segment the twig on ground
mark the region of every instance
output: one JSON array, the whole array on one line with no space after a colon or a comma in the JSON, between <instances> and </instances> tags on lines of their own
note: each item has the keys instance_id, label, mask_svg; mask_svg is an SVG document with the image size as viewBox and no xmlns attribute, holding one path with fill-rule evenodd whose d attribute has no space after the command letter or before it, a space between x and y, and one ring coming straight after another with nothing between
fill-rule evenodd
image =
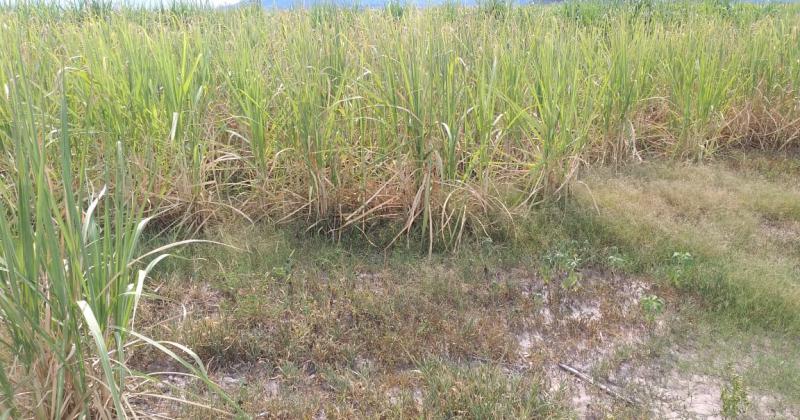
<instances>
[{"instance_id":1,"label":"twig on ground","mask_svg":"<svg viewBox=\"0 0 800 420\"><path fill-rule=\"evenodd\" d=\"M639 403L633 399L620 394L604 384L594 380L594 378L575 369L563 363L558 363L559 368L571 374L581 380L595 386L615 398L621 400L633 406L639 405Z\"/></svg>"}]
</instances>

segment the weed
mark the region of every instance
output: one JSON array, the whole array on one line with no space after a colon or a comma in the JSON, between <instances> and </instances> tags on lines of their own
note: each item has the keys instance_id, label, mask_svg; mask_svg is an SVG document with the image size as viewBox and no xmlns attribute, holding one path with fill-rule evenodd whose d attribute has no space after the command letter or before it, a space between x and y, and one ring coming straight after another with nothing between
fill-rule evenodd
<instances>
[{"instance_id":1,"label":"weed","mask_svg":"<svg viewBox=\"0 0 800 420\"><path fill-rule=\"evenodd\" d=\"M732 368L728 367L728 374L727 383L722 387L720 397L722 405L722 415L726 418L736 418L744 414L747 410L750 404L747 393L742 377L734 372Z\"/></svg>"},{"instance_id":2,"label":"weed","mask_svg":"<svg viewBox=\"0 0 800 420\"><path fill-rule=\"evenodd\" d=\"M668 276L674 286L682 286L684 283L694 263L694 258L691 253L685 252L673 252L670 258L670 264L668 267Z\"/></svg>"},{"instance_id":3,"label":"weed","mask_svg":"<svg viewBox=\"0 0 800 420\"><path fill-rule=\"evenodd\" d=\"M579 270L587 264L592 255L587 242L582 243L575 240L571 240L566 242L558 244L556 248L544 254L542 258L543 262L541 269L544 278L548 281L553 279L560 278L562 287L567 290L572 290L578 287L580 283L581 277Z\"/></svg>"},{"instance_id":4,"label":"weed","mask_svg":"<svg viewBox=\"0 0 800 420\"><path fill-rule=\"evenodd\" d=\"M629 261L625 257L616 254L612 254L607 257L607 264L611 269L616 270L624 271L629 264Z\"/></svg>"},{"instance_id":5,"label":"weed","mask_svg":"<svg viewBox=\"0 0 800 420\"><path fill-rule=\"evenodd\" d=\"M645 314L646 318L650 323L654 322L655 318L663 312L665 307L665 303L664 299L655 295L645 295L640 300L640 305L642 309Z\"/></svg>"}]
</instances>

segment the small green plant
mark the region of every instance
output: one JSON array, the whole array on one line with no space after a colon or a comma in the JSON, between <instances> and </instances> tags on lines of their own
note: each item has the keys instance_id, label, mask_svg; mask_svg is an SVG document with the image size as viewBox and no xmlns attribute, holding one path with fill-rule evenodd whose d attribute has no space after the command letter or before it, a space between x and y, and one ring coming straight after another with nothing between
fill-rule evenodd
<instances>
[{"instance_id":1,"label":"small green plant","mask_svg":"<svg viewBox=\"0 0 800 420\"><path fill-rule=\"evenodd\" d=\"M581 264L581 260L579 256L561 251L555 251L545 255L544 259L548 267L555 269L575 269Z\"/></svg>"},{"instance_id":2,"label":"small green plant","mask_svg":"<svg viewBox=\"0 0 800 420\"><path fill-rule=\"evenodd\" d=\"M629 263L628 259L624 256L615 252L607 257L607 263L608 267L615 271L623 271L627 268Z\"/></svg>"},{"instance_id":3,"label":"small green plant","mask_svg":"<svg viewBox=\"0 0 800 420\"><path fill-rule=\"evenodd\" d=\"M579 271L586 263L587 259L586 255L586 251L588 244L572 240L559 245L556 249L545 254L543 258L542 273L546 281L561 278L561 286L566 290L573 290L579 287L580 281L582 277Z\"/></svg>"},{"instance_id":4,"label":"small green plant","mask_svg":"<svg viewBox=\"0 0 800 420\"><path fill-rule=\"evenodd\" d=\"M678 262L682 264L690 263L693 261L693 257L691 253L687 252L674 252L671 258L673 261Z\"/></svg>"},{"instance_id":5,"label":"small green plant","mask_svg":"<svg viewBox=\"0 0 800 420\"><path fill-rule=\"evenodd\" d=\"M560 251L556 251L545 254L544 259L544 263L542 266L542 274L546 281L562 276L565 272L567 276L563 281L567 283L572 281L568 278L582 265L582 259L576 254Z\"/></svg>"},{"instance_id":6,"label":"small green plant","mask_svg":"<svg viewBox=\"0 0 800 420\"><path fill-rule=\"evenodd\" d=\"M282 265L274 266L270 271L270 276L279 281L288 281L290 278L293 270L294 264L294 251L292 251L286 258Z\"/></svg>"},{"instance_id":7,"label":"small green plant","mask_svg":"<svg viewBox=\"0 0 800 420\"><path fill-rule=\"evenodd\" d=\"M651 323L654 322L655 318L663 312L665 307L665 303L664 299L656 295L646 295L640 299L640 306L645 314L647 321Z\"/></svg>"},{"instance_id":8,"label":"small green plant","mask_svg":"<svg viewBox=\"0 0 800 420\"><path fill-rule=\"evenodd\" d=\"M587 259L585 256L588 243L581 243L575 240L571 240L560 245L556 248L545 254L543 258L545 265L549 268L555 270L569 271L578 269L584 265Z\"/></svg>"},{"instance_id":9,"label":"small green plant","mask_svg":"<svg viewBox=\"0 0 800 420\"><path fill-rule=\"evenodd\" d=\"M685 282L687 275L694 264L694 258L692 254L688 252L673 252L673 253L670 259L670 265L667 273L669 278L673 285L680 286Z\"/></svg>"},{"instance_id":10,"label":"small green plant","mask_svg":"<svg viewBox=\"0 0 800 420\"><path fill-rule=\"evenodd\" d=\"M746 413L750 404L746 388L743 381L742 377L734 372L730 365L727 370L729 371L727 383L722 387L720 397L722 405L722 416L726 418L735 418Z\"/></svg>"}]
</instances>

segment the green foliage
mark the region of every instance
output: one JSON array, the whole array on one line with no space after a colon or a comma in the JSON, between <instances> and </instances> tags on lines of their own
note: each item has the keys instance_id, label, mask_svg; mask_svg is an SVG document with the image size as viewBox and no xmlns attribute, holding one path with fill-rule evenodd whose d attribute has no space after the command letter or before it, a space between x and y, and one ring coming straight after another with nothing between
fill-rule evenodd
<instances>
[{"instance_id":1,"label":"green foliage","mask_svg":"<svg viewBox=\"0 0 800 420\"><path fill-rule=\"evenodd\" d=\"M745 414L750 404L746 388L742 377L734 372L729 366L727 382L721 389L720 399L722 404L722 415L726 418L737 418L742 415Z\"/></svg>"},{"instance_id":2,"label":"green foliage","mask_svg":"<svg viewBox=\"0 0 800 420\"><path fill-rule=\"evenodd\" d=\"M385 9L387 14L392 17L396 20L401 20L409 7L407 4L405 4L399 0L391 0L386 3Z\"/></svg>"},{"instance_id":3,"label":"green foliage","mask_svg":"<svg viewBox=\"0 0 800 420\"><path fill-rule=\"evenodd\" d=\"M629 271L632 267L631 268L632 263L629 257L623 254L619 251L618 247L612 246L608 251L608 255L606 258L605 264L613 271L623 271L621 272Z\"/></svg>"},{"instance_id":4,"label":"green foliage","mask_svg":"<svg viewBox=\"0 0 800 420\"><path fill-rule=\"evenodd\" d=\"M113 165L106 169L103 181L114 186L110 193L105 186L93 191L82 159L76 159L68 123L66 98L62 90L59 124L51 127L40 124L37 110L41 103L31 85L24 80L25 68L20 67L20 79L10 81L7 99L14 104L6 140L15 164L2 180L13 184L13 191L0 198L0 332L3 337L0 355L0 385L2 412L14 418L124 418L133 413L131 403L137 398L131 387L133 383L143 384L153 379L126 366L131 345L146 343L182 365L197 378L218 390L207 378L204 366L190 350L178 344L156 342L134 331L137 310L149 272L166 256L163 252L181 243L171 244L140 255L137 248L148 219L141 220L142 207L129 196L131 184L121 145L117 144ZM48 147L58 150L53 161L48 153ZM65 85L67 69L63 69L60 82Z\"/></svg>"},{"instance_id":5,"label":"green foliage","mask_svg":"<svg viewBox=\"0 0 800 420\"><path fill-rule=\"evenodd\" d=\"M795 100L800 77L796 5L754 5L721 1L689 2L646 1L572 2L552 7L515 7L501 0L488 0L476 8L444 7L420 10L392 2L383 12L325 5L275 14L255 7L218 11L175 3L157 10L115 8L103 1L78 3L73 7L17 2L0 10L0 126L0 242L0 301L3 369L0 384L9 416L42 418L124 416L131 380L144 378L125 365L131 342L145 342L169 355L207 382L203 368L185 348L147 340L132 330L148 272L162 252L137 254L146 215L155 215L159 229L177 225L195 229L234 214L249 219L296 220L321 236L341 239L345 230L385 246L405 237L450 250L471 234L512 233L532 205L566 195L578 170L588 162L641 160L655 156L701 161L742 143L772 150L796 147L800 113ZM614 269L649 268L684 289L699 291L718 307L737 308L750 316L797 326L795 263L754 258L722 248L737 246L725 235L714 235L721 248L679 229L661 230L670 220L702 219L709 204L659 217L649 230L627 218L635 211L619 211L603 223L607 235L625 244L625 254L611 252L608 262ZM324 303L333 293L295 280L291 255L275 257L259 271L264 283L275 288L275 307L265 307L261 296L243 287L242 273L220 273L226 287L246 295L241 316L256 325L259 311L281 311L302 303L307 325L274 324L279 336L306 358L325 353L303 341L316 328L334 331L341 321L327 321ZM467 318L446 326L431 326L427 317L397 321L395 308L376 305L358 294L359 321L414 329L417 348L443 334L481 344ZM470 386L461 396L442 398L441 413L530 415L538 403L514 390L510 407L494 391ZM559 244L544 258L546 274L571 289L580 285L580 269L593 261L588 242ZM505 286L495 285L476 298L433 281L406 286L398 294L424 289L424 314L436 314L446 302L456 308L501 295ZM755 220L797 219L799 202L791 193L756 190L741 211ZM364 335L356 339L386 348L397 344L383 337ZM242 345L241 353L253 359L264 356L259 347ZM398 225L398 233L377 239L372 232ZM483 371L480 380L518 389ZM227 327L200 328L201 333L228 335ZM341 275L342 289L353 290L353 275ZM487 404L467 405L464 400L487 394ZM655 311L660 301L648 296L642 304ZM192 364L175 354L174 347L191 356ZM265 341L263 335L251 334L250 344ZM675 248L692 250L664 258ZM719 231L736 231L724 222ZM277 345L267 355L286 350Z\"/></svg>"},{"instance_id":6,"label":"green foliage","mask_svg":"<svg viewBox=\"0 0 800 420\"><path fill-rule=\"evenodd\" d=\"M568 240L560 241L555 244L552 249L545 253L542 258L544 267L556 271L573 271L581 268L593 260L595 256L588 241L580 241L573 238Z\"/></svg>"},{"instance_id":7,"label":"green foliage","mask_svg":"<svg viewBox=\"0 0 800 420\"><path fill-rule=\"evenodd\" d=\"M489 17L497 19L501 19L508 15L514 6L512 1L506 0L481 0L477 2L479 11Z\"/></svg>"},{"instance_id":8,"label":"green foliage","mask_svg":"<svg viewBox=\"0 0 800 420\"><path fill-rule=\"evenodd\" d=\"M125 8L109 10L85 4L90 10L21 4L3 8L0 18L2 44L26 46L0 50L0 64L26 63L33 93L42 100L35 112L46 122L59 113L54 91L64 64L74 75L64 86L75 145L91 161L113 161L115 143L120 140L141 181L140 201L159 214L163 224L194 228L228 216L301 220L316 231L335 237L344 231L369 232L388 223L399 226L399 233L427 239L429 247L453 247L468 234L510 230L532 204L562 197L581 166L594 160L620 162L656 156L703 160L744 141L771 149L795 145L799 118L793 91L800 81L796 31L791 28L797 6L648 1L572 2L550 7L518 7L501 0L491 0L469 9L453 3L422 10L392 1L384 10L345 8L326 3L278 14L249 7L220 11L176 4L156 10ZM0 128L7 125L16 104L0 100ZM105 169L90 164L88 179L101 179ZM0 79L5 86L12 76L3 69ZM14 166L6 156L0 165Z\"/></svg>"},{"instance_id":9,"label":"green foliage","mask_svg":"<svg viewBox=\"0 0 800 420\"><path fill-rule=\"evenodd\" d=\"M561 287L566 290L573 290L577 289L580 285L581 278L581 274L576 271L569 271L566 276L561 283Z\"/></svg>"},{"instance_id":10,"label":"green foliage","mask_svg":"<svg viewBox=\"0 0 800 420\"><path fill-rule=\"evenodd\" d=\"M659 314L663 313L665 307L665 303L664 299L659 297L656 295L645 295L640 300L640 305L648 321L652 323Z\"/></svg>"},{"instance_id":11,"label":"green foliage","mask_svg":"<svg viewBox=\"0 0 800 420\"><path fill-rule=\"evenodd\" d=\"M568 290L575 290L579 288L583 276L579 270L594 260L596 256L592 251L588 242L581 242L574 240L570 240L557 243L555 247L541 256L542 264L540 270L546 281L555 280L560 279L560 284L563 289Z\"/></svg>"},{"instance_id":12,"label":"green foliage","mask_svg":"<svg viewBox=\"0 0 800 420\"><path fill-rule=\"evenodd\" d=\"M678 286L685 285L686 280L690 275L690 271L694 264L694 258L690 252L679 252L675 251L670 258L670 263L667 267L667 274L673 285Z\"/></svg>"}]
</instances>

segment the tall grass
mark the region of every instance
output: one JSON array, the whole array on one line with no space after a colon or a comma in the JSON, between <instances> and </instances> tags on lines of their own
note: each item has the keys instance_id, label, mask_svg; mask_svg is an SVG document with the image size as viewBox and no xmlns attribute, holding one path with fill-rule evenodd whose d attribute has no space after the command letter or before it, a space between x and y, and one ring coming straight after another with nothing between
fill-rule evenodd
<instances>
[{"instance_id":1,"label":"tall grass","mask_svg":"<svg viewBox=\"0 0 800 420\"><path fill-rule=\"evenodd\" d=\"M0 9L0 222L0 363L1 415L16 418L122 417L135 412L136 386L151 379L127 366L129 349L142 343L159 348L216 390L193 354L179 344L154 342L134 332L136 311L148 273L166 249L139 255L138 243L147 220L194 229L226 216L302 221L310 228L333 236L351 228L365 232L386 221L400 226L386 244L411 233L425 236L429 250L437 243L453 247L470 230L485 232L505 228L534 203L565 195L571 178L588 162L616 163L655 158L703 160L733 146L787 149L799 143L800 22L798 6L733 4L724 2L574 2L552 7L517 7L494 0L471 9L453 5L421 10L395 2L381 11L327 6L284 12L253 7L223 11L174 6L155 10L115 9L100 1L68 8L24 2Z\"/></svg>"},{"instance_id":2,"label":"tall grass","mask_svg":"<svg viewBox=\"0 0 800 420\"><path fill-rule=\"evenodd\" d=\"M194 227L229 215L302 221L315 230L333 234L347 227L363 230L387 221L400 223L401 232L421 232L433 243L453 244L469 230L486 231L505 226L533 203L563 195L570 180L587 161L620 162L652 158L709 159L724 149L746 144L767 148L796 147L800 130L797 91L800 72L797 6L702 2L622 1L614 2L573 2L549 7L514 7L504 2L488 2L471 9L449 4L424 10L395 4L381 11L321 6L306 10L270 11L254 7L220 11L186 8L151 11L128 9L92 12L31 6L6 7L0 14L2 44L22 47L0 49L0 64L26 62L34 90L44 98L39 111L47 122L58 114L58 98L46 94L56 85L62 62L75 74L66 87L67 108L73 127L74 144L85 150L87 159L114 161L116 141L122 142L140 182L142 200L161 222ZM6 99L0 101L0 124L7 124L17 105ZM3 73L0 80L5 85L14 75ZM10 136L2 135L5 149Z\"/></svg>"},{"instance_id":3,"label":"tall grass","mask_svg":"<svg viewBox=\"0 0 800 420\"><path fill-rule=\"evenodd\" d=\"M143 205L130 197L131 180L120 143L104 145L107 151L117 151L99 171L104 175L96 179L87 179L87 166L94 158L88 147L76 147L70 136L67 98L63 94L67 68L59 74L59 85L51 94L61 98L60 115L51 116L41 107L40 92L26 78L22 66L6 86L6 98L11 104L11 118L4 125L4 151L12 166L4 168L0 182L0 380L0 409L4 418L64 419L69 418L125 418L142 409L134 404L148 392L145 384L155 378L134 371L127 364L129 351L136 346L149 345L158 348L193 375L212 386L201 363L191 351L177 344L156 342L134 332L136 312L149 271L166 256L163 252L178 243L139 255L138 245L147 220L142 218ZM191 364L185 357L195 357Z\"/></svg>"}]
</instances>

